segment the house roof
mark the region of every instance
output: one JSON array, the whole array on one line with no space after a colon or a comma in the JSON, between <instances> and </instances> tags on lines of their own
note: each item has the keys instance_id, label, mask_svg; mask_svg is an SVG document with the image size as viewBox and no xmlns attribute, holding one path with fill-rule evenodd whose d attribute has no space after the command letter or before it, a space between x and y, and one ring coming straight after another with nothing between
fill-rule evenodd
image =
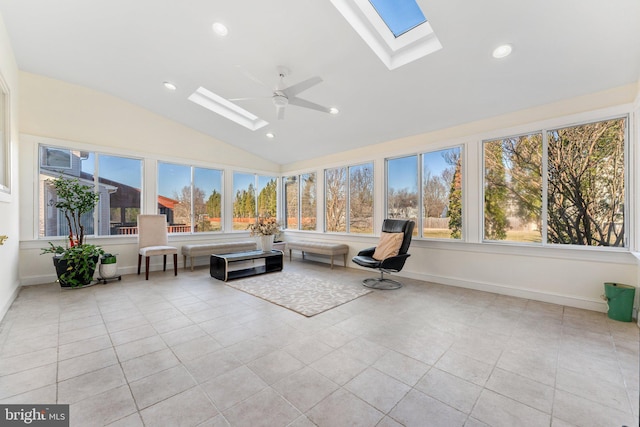
<instances>
[{"instance_id":1,"label":"house roof","mask_svg":"<svg viewBox=\"0 0 640 427\"><path fill-rule=\"evenodd\" d=\"M19 69L106 92L272 161L283 164L427 132L637 82L640 76L640 1L567 0L459 2L445 0L417 0L443 48L390 71L334 5L344 0L318 1L281 0L259 1L224 1L114 0L109 2L26 0L0 0L0 12L6 24ZM338 107L341 113L334 115L289 105L283 120L278 120L270 95L278 82L278 66L288 68L284 82L288 86L318 75L323 81L298 95L302 98L321 105ZM234 102L269 124L255 131L245 128L188 100L200 86L225 98L259 98ZM490 52L500 43L511 43L514 53L499 61ZM211 30L215 21L226 23L230 33L222 39ZM162 85L168 80L178 87L173 93ZM267 131L276 135L271 141L264 136Z\"/></svg>"}]
</instances>

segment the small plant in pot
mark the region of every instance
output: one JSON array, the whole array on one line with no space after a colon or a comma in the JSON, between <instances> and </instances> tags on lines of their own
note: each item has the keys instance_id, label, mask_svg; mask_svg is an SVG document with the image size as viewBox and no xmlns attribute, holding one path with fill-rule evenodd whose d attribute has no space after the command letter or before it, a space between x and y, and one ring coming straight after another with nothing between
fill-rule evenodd
<instances>
[{"instance_id":1,"label":"small plant in pot","mask_svg":"<svg viewBox=\"0 0 640 427\"><path fill-rule=\"evenodd\" d=\"M116 277L117 273L117 261L116 254L105 253L100 257L100 262L99 271L101 279L108 279Z\"/></svg>"},{"instance_id":2,"label":"small plant in pot","mask_svg":"<svg viewBox=\"0 0 640 427\"><path fill-rule=\"evenodd\" d=\"M53 261L58 277L58 281L62 287L79 287L91 284L99 257L104 253L103 249L95 245L85 243L84 225L80 222L82 215L91 212L97 205L99 198L98 193L94 192L93 187L80 183L79 179L61 176L47 181L56 189L57 200L54 206L64 214L69 230L69 234L67 246L55 245L49 241L50 247L42 249L42 254L50 253L54 255Z\"/></svg>"}]
</instances>

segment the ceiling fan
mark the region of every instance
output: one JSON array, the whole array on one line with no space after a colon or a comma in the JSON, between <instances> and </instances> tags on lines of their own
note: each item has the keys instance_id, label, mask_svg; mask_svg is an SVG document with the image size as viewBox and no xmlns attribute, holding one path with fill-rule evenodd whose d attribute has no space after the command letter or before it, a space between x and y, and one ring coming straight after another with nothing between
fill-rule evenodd
<instances>
[{"instance_id":1,"label":"ceiling fan","mask_svg":"<svg viewBox=\"0 0 640 427\"><path fill-rule=\"evenodd\" d=\"M270 97L276 109L277 117L280 120L284 118L286 105L294 105L300 107L311 109L327 113L332 113L333 109L297 97L298 94L322 82L322 79L318 76L312 77L299 83L287 87L284 83L284 79L289 73L285 67L278 67L278 74L280 79ZM248 77L260 84L267 87L263 82L245 72ZM236 98L229 101L241 101L259 98Z\"/></svg>"}]
</instances>

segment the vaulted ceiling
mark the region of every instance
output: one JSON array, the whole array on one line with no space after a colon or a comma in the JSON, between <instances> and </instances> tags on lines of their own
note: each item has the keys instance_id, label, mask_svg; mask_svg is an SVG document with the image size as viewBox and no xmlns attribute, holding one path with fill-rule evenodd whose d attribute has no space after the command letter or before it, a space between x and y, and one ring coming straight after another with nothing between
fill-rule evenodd
<instances>
[{"instance_id":1,"label":"vaulted ceiling","mask_svg":"<svg viewBox=\"0 0 640 427\"><path fill-rule=\"evenodd\" d=\"M279 0L259 1L190 0L186 2L163 0L65 0L0 0L0 8L20 69L106 92L272 161L283 164L409 136L636 82L640 76L640 0L548 0L528 1L487 0L481 1L417 0L443 48L395 70L387 68L330 1ZM290 70L284 81L288 86L319 75L324 81L298 95L317 104L337 107L341 113L333 115L288 105L284 120L278 120L270 95L278 80L279 65ZM235 102L269 124L253 132L186 99L201 86L225 98L259 98ZM513 54L499 61L490 54L501 43L513 44ZM211 31L214 22L224 22L230 31L224 38ZM166 80L178 86L172 93L162 85ZM276 135L272 140L265 137L267 131Z\"/></svg>"}]
</instances>

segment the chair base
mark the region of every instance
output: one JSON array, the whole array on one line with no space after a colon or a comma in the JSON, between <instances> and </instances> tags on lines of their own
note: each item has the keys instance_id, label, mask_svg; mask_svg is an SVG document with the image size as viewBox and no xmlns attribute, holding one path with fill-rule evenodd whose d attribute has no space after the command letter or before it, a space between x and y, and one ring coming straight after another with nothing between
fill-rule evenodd
<instances>
[{"instance_id":1,"label":"chair base","mask_svg":"<svg viewBox=\"0 0 640 427\"><path fill-rule=\"evenodd\" d=\"M382 278L370 278L364 279L362 283L366 287L374 289L385 290L391 290L400 288L404 285L402 283L395 280L390 279L380 277Z\"/></svg>"}]
</instances>

